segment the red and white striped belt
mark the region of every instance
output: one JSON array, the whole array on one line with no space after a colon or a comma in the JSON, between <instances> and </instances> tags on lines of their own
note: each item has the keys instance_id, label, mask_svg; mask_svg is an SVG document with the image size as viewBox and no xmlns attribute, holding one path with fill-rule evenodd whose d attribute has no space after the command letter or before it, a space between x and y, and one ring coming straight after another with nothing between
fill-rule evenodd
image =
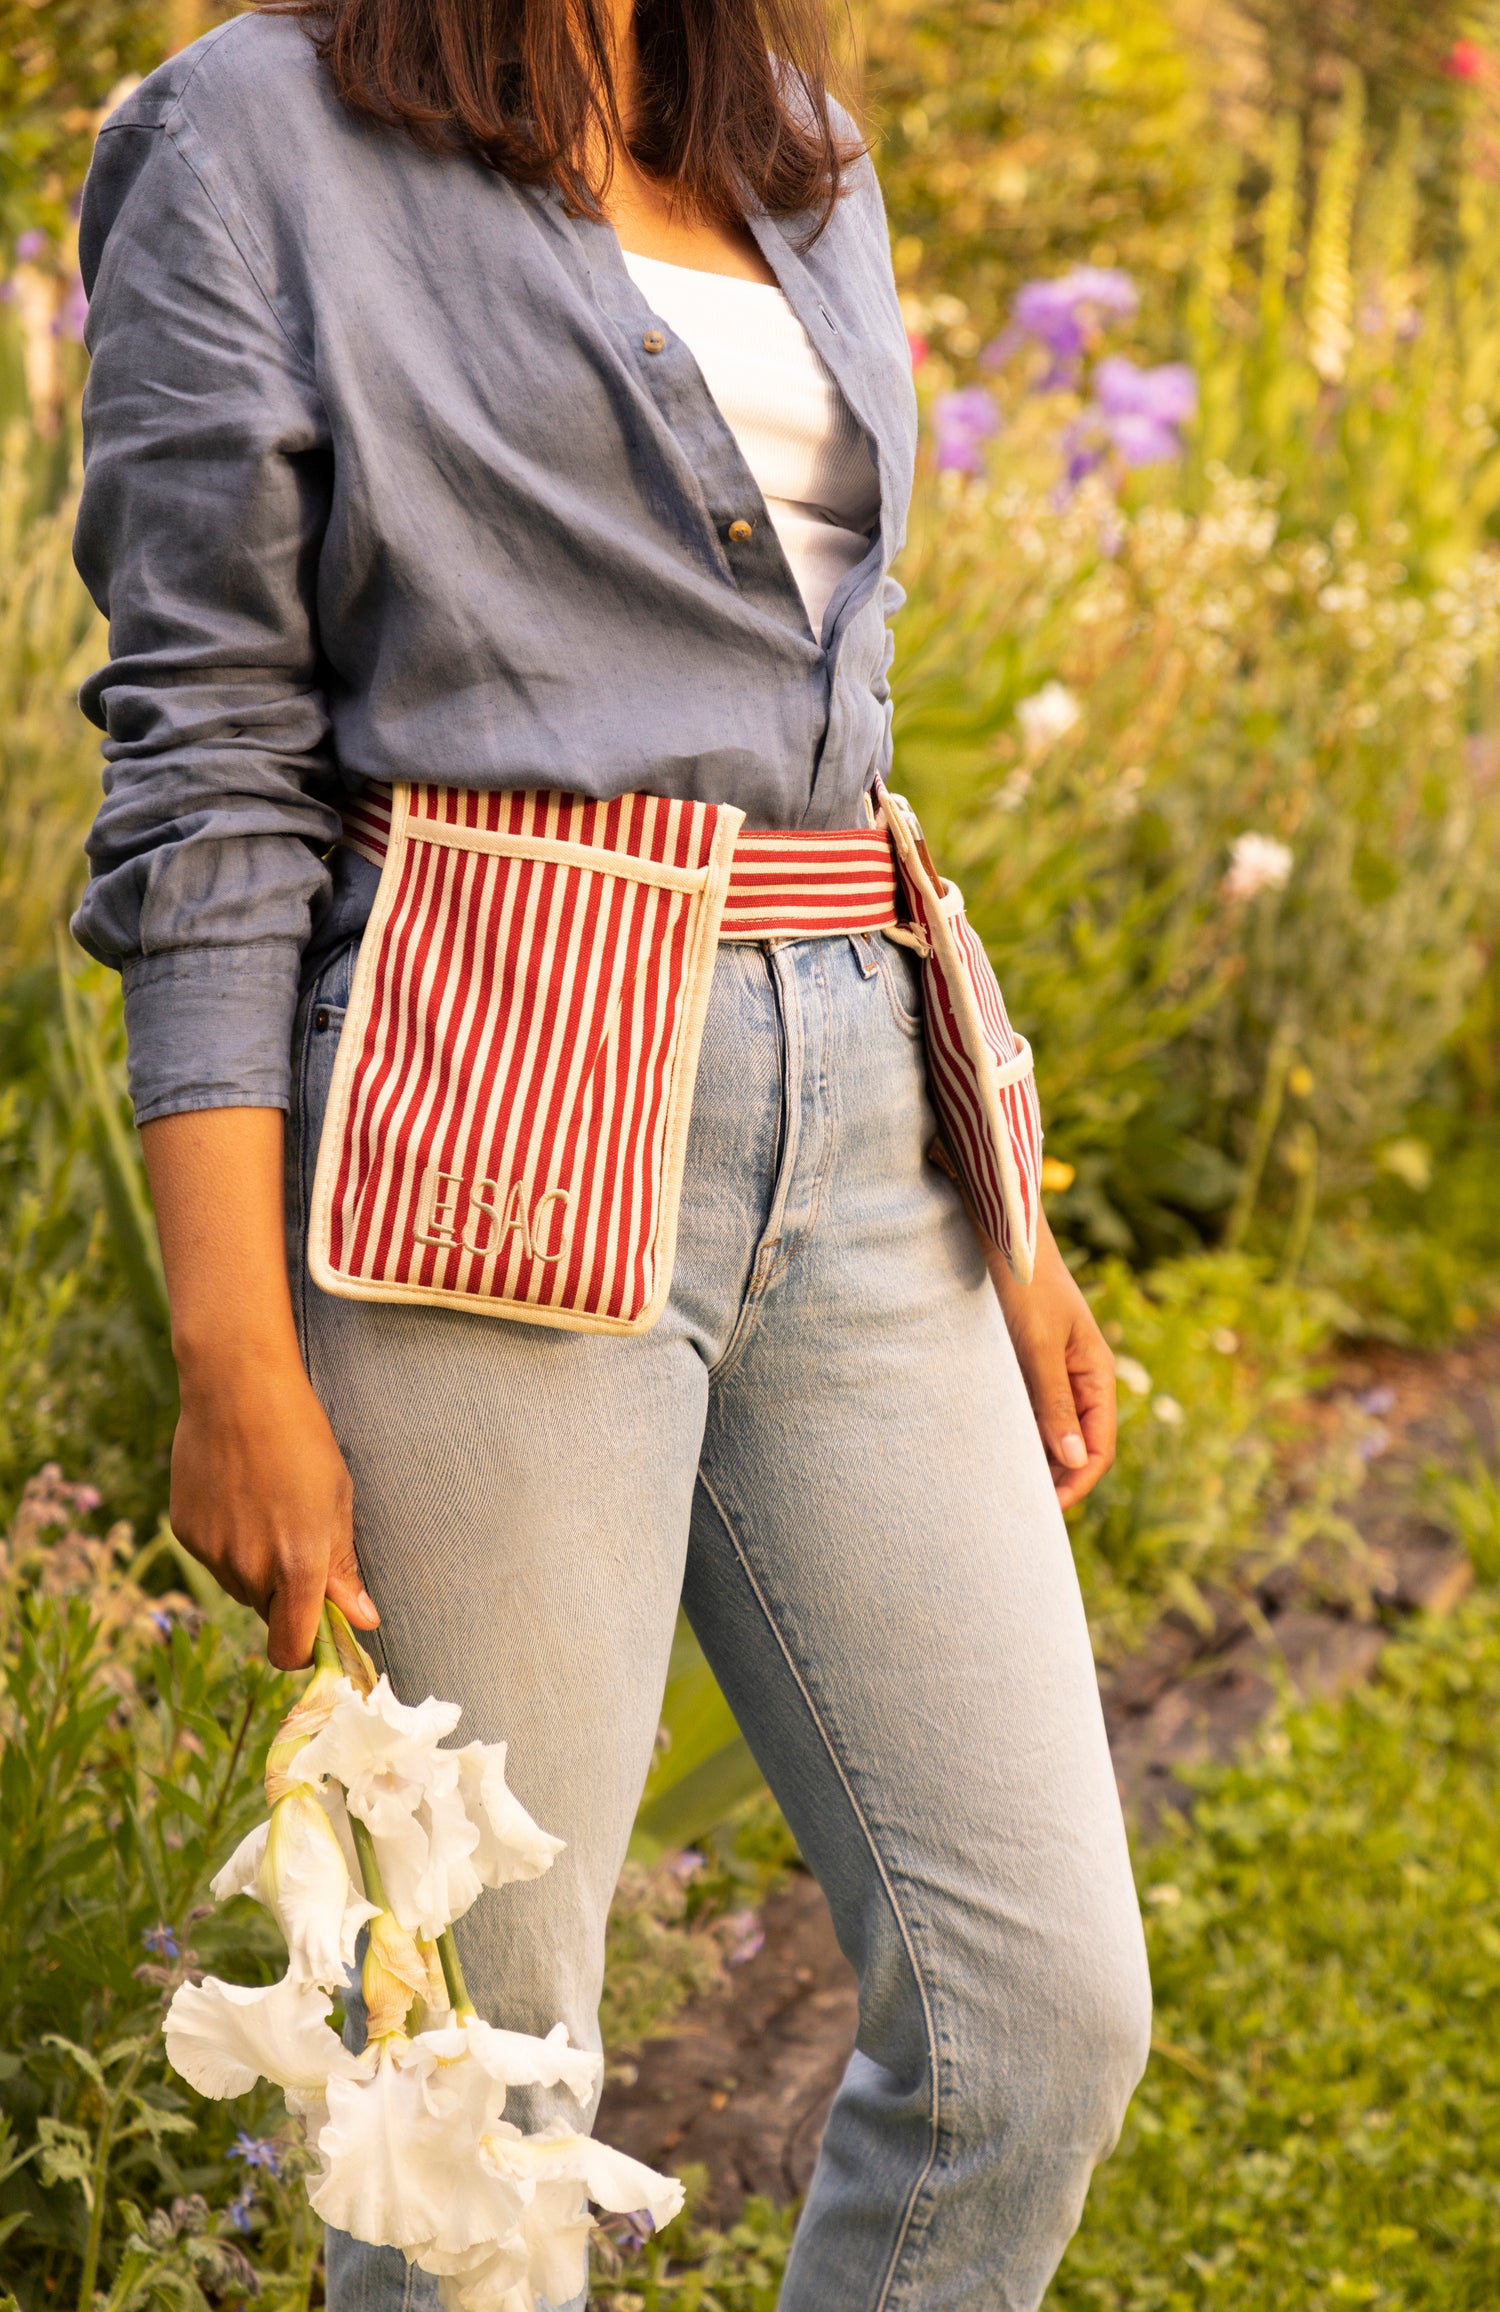
<instances>
[{"instance_id":1,"label":"red and white striped belt","mask_svg":"<svg viewBox=\"0 0 1500 2312\"><path fill-rule=\"evenodd\" d=\"M341 1297L418 1303L578 1330L641 1333L659 1316L669 1292L698 1056L719 943L885 931L921 951L928 1078L947 1156L977 1221L1025 1280L1030 1272L1039 1206L1041 1132L1028 1045L1012 1029L993 972L955 886L938 877L911 809L876 783L880 814L872 828L808 834L747 833L736 808L637 793L600 801L561 791L490 792L407 782L369 790L345 812L344 842L382 870L357 961L330 1086L314 1184L308 1254L313 1281Z\"/></svg>"},{"instance_id":2,"label":"red and white striped belt","mask_svg":"<svg viewBox=\"0 0 1500 2312\"><path fill-rule=\"evenodd\" d=\"M717 935L721 943L902 930L904 920L892 838L883 826L833 831L738 831ZM372 785L343 809L343 845L377 867L384 867L390 841L392 797L388 786ZM498 831L515 797L489 796L476 790L434 789L445 798L443 820L464 831ZM595 840L608 806L578 800L569 837L585 846Z\"/></svg>"}]
</instances>

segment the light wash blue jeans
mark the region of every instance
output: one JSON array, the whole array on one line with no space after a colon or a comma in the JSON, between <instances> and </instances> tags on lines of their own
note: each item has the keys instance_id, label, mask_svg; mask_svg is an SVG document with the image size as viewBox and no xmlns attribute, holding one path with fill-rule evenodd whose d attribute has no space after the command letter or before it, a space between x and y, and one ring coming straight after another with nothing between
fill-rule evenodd
<instances>
[{"instance_id":1,"label":"light wash blue jeans","mask_svg":"<svg viewBox=\"0 0 1500 2312\"><path fill-rule=\"evenodd\" d=\"M399 1692L459 1700L465 1737L507 1738L517 1794L567 1849L541 1880L482 1898L457 1931L476 2003L497 2022L595 2044L607 1912L653 1749L678 1596L828 1901L861 1990L858 2041L832 2112L781 2298L782 2312L1030 2312L1041 2300L1146 2059L1150 1998L1140 1925L1076 1576L1023 1383L976 1241L950 1181L931 1164L916 974L904 949L863 935L721 949L701 1059L672 1298L652 1332L622 1339L324 1296L308 1282L299 1238L353 952L331 960L300 1013L292 1166L293 1257L307 1365L352 1470L359 1561L382 1616L378 1648ZM436 2294L398 2255L329 2237L330 2312L399 2312ZM510 2106L524 2126L577 2107L540 2093Z\"/></svg>"}]
</instances>

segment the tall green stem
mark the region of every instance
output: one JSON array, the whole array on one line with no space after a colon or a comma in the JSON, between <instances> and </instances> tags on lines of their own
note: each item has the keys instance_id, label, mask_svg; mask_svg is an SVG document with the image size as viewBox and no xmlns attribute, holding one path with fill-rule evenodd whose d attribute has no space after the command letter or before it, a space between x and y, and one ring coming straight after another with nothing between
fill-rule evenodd
<instances>
[{"instance_id":1,"label":"tall green stem","mask_svg":"<svg viewBox=\"0 0 1500 2312\"><path fill-rule=\"evenodd\" d=\"M382 1910L389 1909L372 1834L366 1822L350 1813L349 1820L365 1896Z\"/></svg>"},{"instance_id":2,"label":"tall green stem","mask_svg":"<svg viewBox=\"0 0 1500 2312\"><path fill-rule=\"evenodd\" d=\"M1273 1034L1267 1059L1261 1098L1238 1193L1223 1238L1226 1250L1237 1250L1242 1246L1255 1210L1268 1157L1280 1121L1287 1080L1296 1049L1296 1032L1283 1020Z\"/></svg>"},{"instance_id":3,"label":"tall green stem","mask_svg":"<svg viewBox=\"0 0 1500 2312\"><path fill-rule=\"evenodd\" d=\"M102 2246L102 2237L107 2208L109 2173L117 2125L153 2041L147 2041L131 2062L115 2093L107 2098L96 2146L91 2178L92 2199L78 2297L79 2312L92 2312Z\"/></svg>"},{"instance_id":4,"label":"tall green stem","mask_svg":"<svg viewBox=\"0 0 1500 2312\"><path fill-rule=\"evenodd\" d=\"M451 2006L459 2021L476 2017L476 2011L468 1994L451 1927L444 1929L438 1940L438 1951Z\"/></svg>"}]
</instances>

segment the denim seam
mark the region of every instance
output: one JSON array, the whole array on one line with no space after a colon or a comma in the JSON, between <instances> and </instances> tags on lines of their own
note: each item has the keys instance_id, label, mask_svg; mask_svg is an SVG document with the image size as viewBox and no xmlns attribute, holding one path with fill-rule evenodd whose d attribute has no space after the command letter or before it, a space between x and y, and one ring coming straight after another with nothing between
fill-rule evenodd
<instances>
[{"instance_id":1,"label":"denim seam","mask_svg":"<svg viewBox=\"0 0 1500 2312\"><path fill-rule=\"evenodd\" d=\"M823 1023L823 1040L817 1089L822 1141L812 1169L806 1218L793 1236L783 1238L778 1256L756 1288L760 1298L789 1273L793 1261L814 1233L821 1217L836 1131L835 1072L832 1066L832 1013L827 968L827 951L833 942L818 941L814 960L819 982ZM801 1046L805 1079L807 1048L805 1032L805 1007L799 1006L802 1029ZM797 1153L799 1160L808 1136L804 1127L797 1134Z\"/></svg>"},{"instance_id":2,"label":"denim seam","mask_svg":"<svg viewBox=\"0 0 1500 2312\"><path fill-rule=\"evenodd\" d=\"M757 1579L726 1508L700 1466L698 1481L714 1508L774 1640L781 1653L854 1814L891 1907L919 1996L927 2047L930 2081L930 2140L926 2161L910 2189L872 2312L885 2312L921 2197L929 2183L938 2160L942 2135L938 2032L928 1988L894 1882L834 1742Z\"/></svg>"},{"instance_id":3,"label":"denim seam","mask_svg":"<svg viewBox=\"0 0 1500 2312\"><path fill-rule=\"evenodd\" d=\"M888 943L881 934L875 934L871 942L877 956L877 974L884 992L888 1008L899 1031L910 1041L916 1042L922 1035L924 1023L921 1012L908 1011L897 987L895 969Z\"/></svg>"},{"instance_id":4,"label":"denim seam","mask_svg":"<svg viewBox=\"0 0 1500 2312\"><path fill-rule=\"evenodd\" d=\"M761 1267L766 1251L779 1246L779 1236L802 1143L800 1086L805 1045L801 1003L796 1001L796 1019L789 1024L784 985L775 965L776 946L768 944L765 950L766 968L775 1004L777 1023L778 1074L781 1111L777 1162L765 1227L756 1246L737 1317L719 1359L707 1370L710 1386L728 1376L740 1361L756 1331L765 1294L785 1266L784 1254ZM797 1083L794 1109L794 1059Z\"/></svg>"}]
</instances>

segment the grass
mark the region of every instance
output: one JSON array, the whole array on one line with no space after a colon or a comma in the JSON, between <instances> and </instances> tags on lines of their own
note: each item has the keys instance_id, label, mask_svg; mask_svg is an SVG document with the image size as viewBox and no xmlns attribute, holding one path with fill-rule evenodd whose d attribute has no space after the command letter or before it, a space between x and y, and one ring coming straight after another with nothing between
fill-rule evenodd
<instances>
[{"instance_id":1,"label":"grass","mask_svg":"<svg viewBox=\"0 0 1500 2312\"><path fill-rule=\"evenodd\" d=\"M1237 2312L1366 2305L1416 2312L1477 2312L1500 2301L1500 2048L1490 2024L1500 1985L1500 1847L1494 1837L1494 1793L1500 1758L1500 1602L1487 1594L1446 1625L1422 1624L1386 1652L1377 1680L1340 1704L1286 1714L1242 1765L1204 1775L1195 1818L1151 1850L1142 1876L1158 2005L1157 2052L1116 2159L1102 2174L1052 2300L1060 2307L1176 2312L1233 2302Z\"/></svg>"},{"instance_id":2,"label":"grass","mask_svg":"<svg viewBox=\"0 0 1500 2312\"><path fill-rule=\"evenodd\" d=\"M1047 2300L1059 2312L1330 2312L1350 2304L1410 2312L1489 2312L1500 2299L1500 2045L1490 2025L1500 1986L1500 1847L1494 1838L1494 1795L1500 1759L1500 1599L1485 1594L1448 1623L1420 1623L1388 1648L1375 1681L1340 1703L1284 1711L1239 1765L1201 1771L1194 1819L1173 1824L1143 1860L1142 1887L1157 2000L1155 2052L1116 2156L1096 2179L1082 2229ZM689 2215L642 2257L602 2276L601 2299L623 2312L771 2312L792 2219L756 2202L728 2236L700 2230Z\"/></svg>"}]
</instances>

